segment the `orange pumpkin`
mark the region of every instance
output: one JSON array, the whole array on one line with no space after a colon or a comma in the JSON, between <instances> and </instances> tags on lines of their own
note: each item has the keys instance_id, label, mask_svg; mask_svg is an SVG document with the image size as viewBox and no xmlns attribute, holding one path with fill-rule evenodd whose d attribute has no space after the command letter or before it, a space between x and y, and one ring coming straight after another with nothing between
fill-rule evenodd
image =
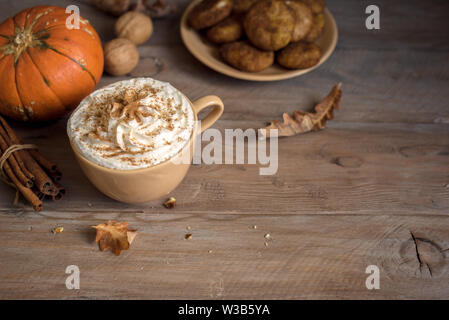
<instances>
[{"instance_id":1,"label":"orange pumpkin","mask_svg":"<svg viewBox=\"0 0 449 320\"><path fill-rule=\"evenodd\" d=\"M0 24L0 113L17 120L26 121L43 121L55 119L76 107L83 98L93 91L102 74L104 62L102 45L97 33L88 21L80 17L79 22L79 29L68 29L65 22L71 14L66 12L65 8L54 6L39 6L24 10Z\"/></svg>"}]
</instances>

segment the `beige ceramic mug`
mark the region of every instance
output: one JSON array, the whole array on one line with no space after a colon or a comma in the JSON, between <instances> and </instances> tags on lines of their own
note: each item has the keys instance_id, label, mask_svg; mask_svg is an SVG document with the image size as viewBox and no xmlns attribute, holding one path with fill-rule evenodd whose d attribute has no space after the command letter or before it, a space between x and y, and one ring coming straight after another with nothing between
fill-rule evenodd
<instances>
[{"instance_id":1,"label":"beige ceramic mug","mask_svg":"<svg viewBox=\"0 0 449 320\"><path fill-rule=\"evenodd\" d=\"M194 114L195 125L190 139L183 149L175 156L164 162L154 166L146 168L130 170L120 170L103 167L87 159L80 153L72 139L70 139L70 143L83 172L96 188L109 197L121 202L130 203L142 203L157 199L167 195L179 185L186 175L189 168L193 155L195 140L200 130L202 132L214 124L220 117L224 110L224 105L220 98L216 96L207 96L192 102L187 98ZM208 107L214 107L210 113L201 121L201 128L198 128L198 113ZM188 151L189 161L183 161L182 157L185 155L184 151Z\"/></svg>"}]
</instances>

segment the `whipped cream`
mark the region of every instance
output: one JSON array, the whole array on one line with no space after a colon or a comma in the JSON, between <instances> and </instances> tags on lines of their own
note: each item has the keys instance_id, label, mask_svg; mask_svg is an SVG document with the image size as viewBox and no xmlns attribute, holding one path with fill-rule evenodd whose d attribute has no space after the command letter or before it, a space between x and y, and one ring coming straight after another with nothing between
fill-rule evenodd
<instances>
[{"instance_id":1,"label":"whipped cream","mask_svg":"<svg viewBox=\"0 0 449 320\"><path fill-rule=\"evenodd\" d=\"M83 100L70 117L68 125L68 135L81 154L94 163L109 168L123 170L130 170L151 167L170 159L180 152L190 140L194 126L194 115L190 104L182 93L168 83L162 82L149 78L136 78L115 83L94 92Z\"/></svg>"}]
</instances>

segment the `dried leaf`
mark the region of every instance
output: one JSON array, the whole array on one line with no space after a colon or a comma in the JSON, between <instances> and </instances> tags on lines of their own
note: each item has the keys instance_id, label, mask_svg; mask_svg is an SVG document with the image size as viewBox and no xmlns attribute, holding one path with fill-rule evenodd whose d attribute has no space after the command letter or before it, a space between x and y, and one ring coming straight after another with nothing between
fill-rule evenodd
<instances>
[{"instance_id":1,"label":"dried leaf","mask_svg":"<svg viewBox=\"0 0 449 320\"><path fill-rule=\"evenodd\" d=\"M321 102L315 106L315 113L310 113L299 111L294 111L293 117L286 113L283 114L283 123L275 120L271 122L269 126L265 128L266 132L262 137L268 138L276 135L269 130L273 129L277 129L278 131L276 136L280 137L287 136L291 136L325 128L327 120L332 120L334 117L334 110L339 109L340 102L342 94L341 87L341 82L338 85L334 86L328 96Z\"/></svg>"},{"instance_id":2,"label":"dried leaf","mask_svg":"<svg viewBox=\"0 0 449 320\"><path fill-rule=\"evenodd\" d=\"M132 230L127 232L127 237L129 244L130 245L131 245L137 235L137 232L134 230Z\"/></svg>"},{"instance_id":3,"label":"dried leaf","mask_svg":"<svg viewBox=\"0 0 449 320\"><path fill-rule=\"evenodd\" d=\"M110 249L116 256L120 255L122 250L127 250L137 234L136 230L130 230L128 222L121 222L109 221L106 223L100 224L96 226L92 226L97 230L96 241L99 245L100 250L103 251Z\"/></svg>"}]
</instances>

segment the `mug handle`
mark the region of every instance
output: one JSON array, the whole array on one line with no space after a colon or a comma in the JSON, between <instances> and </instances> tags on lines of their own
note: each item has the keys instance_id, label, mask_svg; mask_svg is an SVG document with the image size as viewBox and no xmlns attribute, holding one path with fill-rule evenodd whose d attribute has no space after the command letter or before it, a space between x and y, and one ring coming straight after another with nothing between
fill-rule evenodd
<instances>
[{"instance_id":1,"label":"mug handle","mask_svg":"<svg viewBox=\"0 0 449 320\"><path fill-rule=\"evenodd\" d=\"M220 117L223 113L224 109L224 105L222 101L219 97L210 95L212 96L206 96L199 99L193 102L193 108L197 117L200 111L210 106L214 106L213 110L201 121L201 133L213 125Z\"/></svg>"}]
</instances>

